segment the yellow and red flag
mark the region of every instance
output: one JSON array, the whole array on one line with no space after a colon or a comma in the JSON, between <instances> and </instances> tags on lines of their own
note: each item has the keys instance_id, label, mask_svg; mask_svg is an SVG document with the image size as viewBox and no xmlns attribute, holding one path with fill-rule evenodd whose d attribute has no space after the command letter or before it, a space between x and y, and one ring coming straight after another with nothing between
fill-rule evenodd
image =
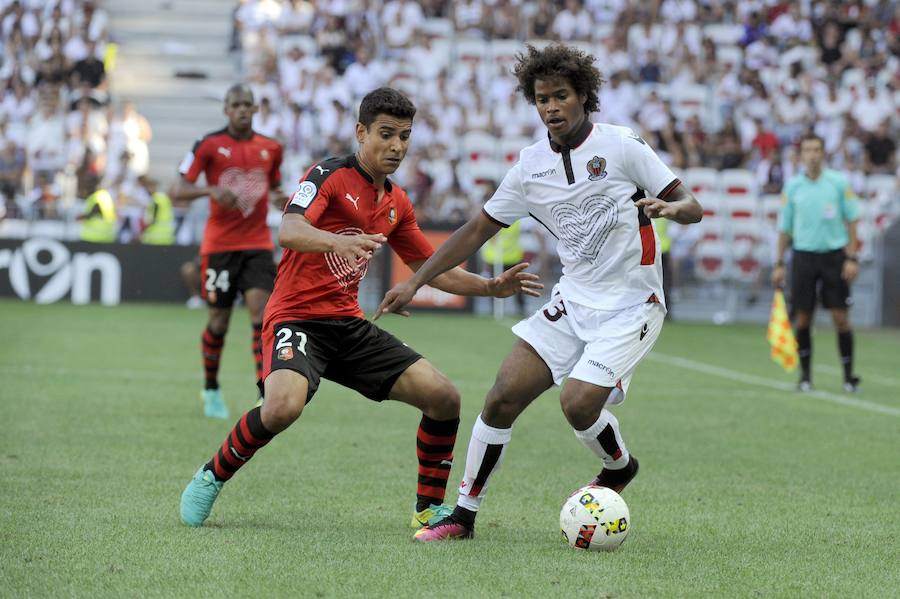
<instances>
[{"instance_id":1,"label":"yellow and red flag","mask_svg":"<svg viewBox=\"0 0 900 599\"><path fill-rule=\"evenodd\" d=\"M795 370L799 359L797 344L787 312L783 293L780 289L776 289L773 299L770 318L767 333L767 338L771 348L770 354L773 360L783 367L788 372Z\"/></svg>"}]
</instances>

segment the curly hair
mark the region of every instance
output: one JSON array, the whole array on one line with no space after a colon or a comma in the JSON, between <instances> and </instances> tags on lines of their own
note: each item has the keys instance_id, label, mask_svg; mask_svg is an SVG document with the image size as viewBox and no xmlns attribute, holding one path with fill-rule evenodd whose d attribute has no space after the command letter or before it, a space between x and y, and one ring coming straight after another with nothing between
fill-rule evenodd
<instances>
[{"instance_id":1,"label":"curly hair","mask_svg":"<svg viewBox=\"0 0 900 599\"><path fill-rule=\"evenodd\" d=\"M514 73L518 80L517 90L521 90L528 102L533 105L536 103L534 85L536 80L563 79L569 82L578 94L586 97L584 104L585 113L589 114L599 109L598 91L603 81L600 71L594 66L594 57L576 48L558 44L552 44L541 50L527 44L527 52L517 54Z\"/></svg>"},{"instance_id":2,"label":"curly hair","mask_svg":"<svg viewBox=\"0 0 900 599\"><path fill-rule=\"evenodd\" d=\"M359 120L367 129L375 120L380 113L395 117L412 119L415 115L417 109L410 99L398 90L387 87L381 87L370 92L362 99L359 109Z\"/></svg>"}]
</instances>

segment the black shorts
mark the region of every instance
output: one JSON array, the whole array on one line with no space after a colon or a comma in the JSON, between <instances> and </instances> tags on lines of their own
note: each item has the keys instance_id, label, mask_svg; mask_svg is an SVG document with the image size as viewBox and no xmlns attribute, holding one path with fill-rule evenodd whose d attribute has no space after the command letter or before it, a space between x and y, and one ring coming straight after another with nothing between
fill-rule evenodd
<instances>
[{"instance_id":1,"label":"black shorts","mask_svg":"<svg viewBox=\"0 0 900 599\"><path fill-rule=\"evenodd\" d=\"M266 377L275 370L290 369L302 374L308 381L307 403L312 399L322 377L354 390L374 401L386 400L395 382L406 369L423 357L397 338L362 318L345 318L329 320L297 320L281 322L263 330L263 375L260 383L261 389Z\"/></svg>"},{"instance_id":2,"label":"black shorts","mask_svg":"<svg viewBox=\"0 0 900 599\"><path fill-rule=\"evenodd\" d=\"M847 309L851 303L849 284L841 277L845 256L843 249L829 252L808 252L794 250L793 257L791 279L791 302L792 314L797 311L812 312L815 308L818 298L826 309Z\"/></svg>"},{"instance_id":3,"label":"black shorts","mask_svg":"<svg viewBox=\"0 0 900 599\"><path fill-rule=\"evenodd\" d=\"M243 293L249 289L261 289L268 292L273 291L275 275L275 266L272 252L268 250L245 250L239 251L216 253L201 256L201 290L202 296L210 307L223 308L231 308L238 291Z\"/></svg>"}]
</instances>

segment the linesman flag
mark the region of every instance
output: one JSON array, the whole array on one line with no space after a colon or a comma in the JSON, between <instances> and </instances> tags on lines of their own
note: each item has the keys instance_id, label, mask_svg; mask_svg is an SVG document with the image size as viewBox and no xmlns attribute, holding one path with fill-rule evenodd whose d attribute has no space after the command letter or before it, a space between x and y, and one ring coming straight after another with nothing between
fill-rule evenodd
<instances>
[{"instance_id":1,"label":"linesman flag","mask_svg":"<svg viewBox=\"0 0 900 599\"><path fill-rule=\"evenodd\" d=\"M797 344L787 313L783 291L776 288L773 299L770 318L767 333L767 339L771 347L770 354L773 360L783 367L788 372L795 370L799 359Z\"/></svg>"}]
</instances>

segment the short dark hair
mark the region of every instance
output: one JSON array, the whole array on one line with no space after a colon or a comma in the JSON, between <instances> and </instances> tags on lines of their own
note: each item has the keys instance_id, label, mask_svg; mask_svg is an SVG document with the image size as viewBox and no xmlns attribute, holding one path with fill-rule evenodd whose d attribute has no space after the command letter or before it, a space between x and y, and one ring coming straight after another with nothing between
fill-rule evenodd
<instances>
[{"instance_id":1,"label":"short dark hair","mask_svg":"<svg viewBox=\"0 0 900 599\"><path fill-rule=\"evenodd\" d=\"M517 89L521 91L528 102L532 105L536 104L534 88L535 80L563 79L569 82L578 94L586 97L584 104L585 113L589 114L599 109L598 91L603 81L600 71L594 66L594 57L579 49L559 44L551 44L540 51L531 45L527 45L527 51L516 55L517 62L514 71L519 83Z\"/></svg>"},{"instance_id":2,"label":"short dark hair","mask_svg":"<svg viewBox=\"0 0 900 599\"><path fill-rule=\"evenodd\" d=\"M825 146L824 139L815 133L813 132L808 132L800 138L798 143L798 147L802 147L803 142L810 141L818 141L820 145L824 150Z\"/></svg>"},{"instance_id":3,"label":"short dark hair","mask_svg":"<svg viewBox=\"0 0 900 599\"><path fill-rule=\"evenodd\" d=\"M362 99L359 109L359 116L358 121L367 128L373 123L379 114L384 114L395 117L413 119L417 109L410 99L398 90L387 87L381 87L370 92Z\"/></svg>"},{"instance_id":4,"label":"short dark hair","mask_svg":"<svg viewBox=\"0 0 900 599\"><path fill-rule=\"evenodd\" d=\"M227 104L232 96L239 94L249 94L252 103L254 100L254 96L252 88L248 84L244 83L238 83L231 86L227 91L225 95L225 103Z\"/></svg>"}]
</instances>

